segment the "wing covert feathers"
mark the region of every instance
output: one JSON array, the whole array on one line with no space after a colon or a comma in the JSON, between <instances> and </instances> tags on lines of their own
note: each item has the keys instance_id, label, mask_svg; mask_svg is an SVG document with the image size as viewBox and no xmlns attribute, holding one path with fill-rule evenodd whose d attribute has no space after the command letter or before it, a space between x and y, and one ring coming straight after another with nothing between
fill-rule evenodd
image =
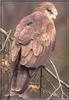
<instances>
[{"instance_id":1,"label":"wing covert feathers","mask_svg":"<svg viewBox=\"0 0 69 100\"><path fill-rule=\"evenodd\" d=\"M41 54L46 52L46 48L48 50L47 48L52 49L54 46L53 46L55 43L56 32L54 22L49 19L42 14L40 12L39 14L35 13L23 19L18 26L17 25L16 31L14 35L14 40L12 46L12 51L11 49L12 53L12 60L15 60L16 56L20 49L21 49L21 64L29 66L34 64L38 58L39 57L41 57ZM20 45L15 45L18 44ZM50 47L51 45L51 48Z\"/></svg>"}]
</instances>

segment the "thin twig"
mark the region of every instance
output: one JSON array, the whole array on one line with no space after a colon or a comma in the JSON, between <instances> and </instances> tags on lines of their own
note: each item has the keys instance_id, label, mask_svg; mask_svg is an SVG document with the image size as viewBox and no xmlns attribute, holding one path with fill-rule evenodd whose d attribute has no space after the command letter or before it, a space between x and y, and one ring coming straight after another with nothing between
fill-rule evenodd
<instances>
[{"instance_id":1,"label":"thin twig","mask_svg":"<svg viewBox=\"0 0 69 100\"><path fill-rule=\"evenodd\" d=\"M48 93L49 95L53 94L51 92L42 88L44 93ZM57 94L56 97L59 97ZM51 95L54 96L54 95L55 94Z\"/></svg>"},{"instance_id":2,"label":"thin twig","mask_svg":"<svg viewBox=\"0 0 69 100\"><path fill-rule=\"evenodd\" d=\"M4 29L0 28L0 32L3 33L7 38L8 33L7 35L8 31L7 33ZM12 38L14 37L9 37L8 39L9 41L14 39Z\"/></svg>"},{"instance_id":3,"label":"thin twig","mask_svg":"<svg viewBox=\"0 0 69 100\"><path fill-rule=\"evenodd\" d=\"M1 51L0 49L0 54L4 49L8 40L11 33L11 30L10 30L8 35L7 36L7 37L3 45Z\"/></svg>"},{"instance_id":4,"label":"thin twig","mask_svg":"<svg viewBox=\"0 0 69 100\"><path fill-rule=\"evenodd\" d=\"M57 76L51 72L48 68L45 68L46 71L56 79L57 79ZM69 85L60 79L61 85L62 83L65 87L69 88Z\"/></svg>"},{"instance_id":5,"label":"thin twig","mask_svg":"<svg viewBox=\"0 0 69 100\"><path fill-rule=\"evenodd\" d=\"M51 94L47 99L47 100L51 100L50 99L54 94L55 92L56 94L57 90L62 86L58 85L60 86L56 89L55 90L52 94L51 92Z\"/></svg>"},{"instance_id":6,"label":"thin twig","mask_svg":"<svg viewBox=\"0 0 69 100\"><path fill-rule=\"evenodd\" d=\"M63 91L62 84L61 84L59 76L55 65L50 58L49 60L51 63L56 73L59 84L62 94L62 100L64 99L63 96Z\"/></svg>"}]
</instances>

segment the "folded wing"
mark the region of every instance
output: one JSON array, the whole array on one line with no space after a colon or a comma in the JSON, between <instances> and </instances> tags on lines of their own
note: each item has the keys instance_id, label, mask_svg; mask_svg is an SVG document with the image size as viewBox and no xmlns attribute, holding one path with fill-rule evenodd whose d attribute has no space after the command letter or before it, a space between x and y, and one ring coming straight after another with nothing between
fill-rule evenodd
<instances>
[{"instance_id":1,"label":"folded wing","mask_svg":"<svg viewBox=\"0 0 69 100\"><path fill-rule=\"evenodd\" d=\"M27 24L21 31L18 36L18 38L16 38L15 44L15 48L19 48L21 49L21 64L29 66L29 67L33 65L37 61L40 56L41 58L41 54L42 56L44 52L45 53L47 48L51 47L50 49L52 50L55 44L55 39L56 33L54 23L51 21L46 21L48 20L43 18L45 17L42 18L42 15L39 21L39 16L37 20L37 22L34 18L33 23ZM38 27L39 26L40 26L39 24L41 24L41 26L42 27ZM18 49L16 50L18 53ZM37 27L39 28L37 30ZM36 15L35 17L37 17Z\"/></svg>"}]
</instances>

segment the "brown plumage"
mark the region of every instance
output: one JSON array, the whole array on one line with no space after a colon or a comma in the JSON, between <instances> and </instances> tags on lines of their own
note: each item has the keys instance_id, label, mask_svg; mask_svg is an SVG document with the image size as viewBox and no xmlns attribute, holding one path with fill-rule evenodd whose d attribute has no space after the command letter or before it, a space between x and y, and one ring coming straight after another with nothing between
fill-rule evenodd
<instances>
[{"instance_id":1,"label":"brown plumage","mask_svg":"<svg viewBox=\"0 0 69 100\"><path fill-rule=\"evenodd\" d=\"M21 50L21 57L20 64L25 65L27 66L25 67L32 67L35 63L37 64L35 65L40 65L41 60L44 58L44 59L47 58L48 56L46 57L46 55L49 55L49 54L52 50L55 44L55 40L56 32L54 22L52 18L55 18L57 14L57 11L55 7L52 3L48 2L44 2L40 4L39 4L37 8L37 11L36 11L30 15L27 15L29 16L23 18L18 25L17 24L16 30L14 34L14 40L12 44L12 61L15 61L18 53L19 53L20 48ZM45 15L45 11L47 11L46 13ZM39 64L36 63L37 61Z\"/></svg>"},{"instance_id":2,"label":"brown plumage","mask_svg":"<svg viewBox=\"0 0 69 100\"><path fill-rule=\"evenodd\" d=\"M35 12L23 18L19 23L16 28L16 30L14 34L14 39L12 44L11 53L11 58L13 63L14 61L14 65L13 68L14 66L17 67L19 62L20 64L21 65L25 65L22 67L26 66L24 67L28 68L32 67L36 68L41 65L44 65L44 62L46 62L46 58L47 60L53 50L55 46L55 43L56 31L53 19L55 19L57 15L57 11L55 7L52 3L48 2L44 2L40 4L39 3L38 7L37 7ZM23 83L26 84L28 80L29 82L28 77L29 77L26 72L26 76L25 81L22 82L23 85ZM17 59L19 60L18 63L15 64L15 63ZM23 79L21 74L20 73L21 77L21 81ZM20 56L20 59L18 59L18 56ZM19 81L20 77L20 75L18 79ZM21 86L22 85L18 86L21 87ZM17 82L19 82L18 80ZM30 73L30 70L29 71Z\"/></svg>"}]
</instances>

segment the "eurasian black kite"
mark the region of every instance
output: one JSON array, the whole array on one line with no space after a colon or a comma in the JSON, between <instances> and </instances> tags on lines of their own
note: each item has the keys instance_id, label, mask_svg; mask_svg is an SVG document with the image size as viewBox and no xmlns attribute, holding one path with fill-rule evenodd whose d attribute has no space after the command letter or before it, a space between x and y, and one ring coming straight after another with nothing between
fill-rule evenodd
<instances>
[{"instance_id":1,"label":"eurasian black kite","mask_svg":"<svg viewBox=\"0 0 69 100\"><path fill-rule=\"evenodd\" d=\"M56 31L54 23L54 21L52 20L56 19L57 14L58 14L56 9L53 3L47 2L43 2L39 4L35 10L36 10L36 11L29 15L23 18L19 23L16 28L16 30L14 34L14 39L12 45L11 52L11 56L13 71L14 72L12 81L11 90L10 95L11 94L12 96L12 93L11 92L17 91L17 92L21 91L23 91L19 93L23 93L22 92L24 93L28 86L28 84L31 78L32 73L34 73L35 69L37 69L39 66L44 64L44 61L46 61L54 49L55 45Z\"/></svg>"}]
</instances>

